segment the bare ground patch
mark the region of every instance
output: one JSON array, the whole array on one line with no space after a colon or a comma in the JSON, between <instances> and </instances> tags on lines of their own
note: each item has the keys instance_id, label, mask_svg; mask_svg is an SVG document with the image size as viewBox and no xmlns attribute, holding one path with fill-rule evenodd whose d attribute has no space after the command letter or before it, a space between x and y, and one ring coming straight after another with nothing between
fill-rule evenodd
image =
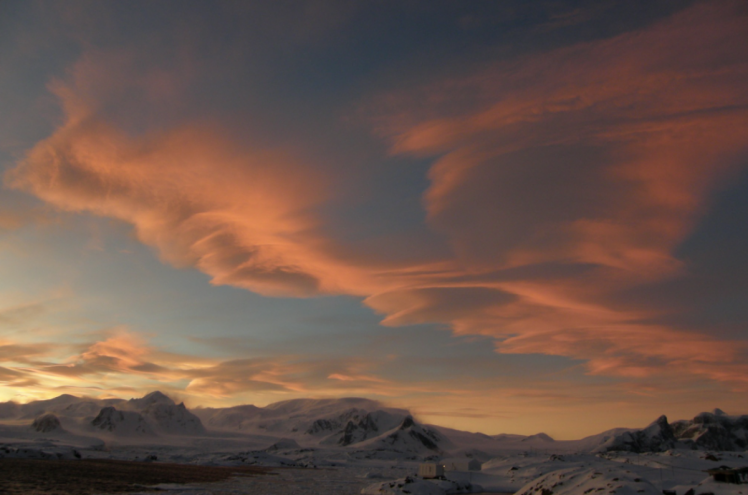
<instances>
[{"instance_id":1,"label":"bare ground patch","mask_svg":"<svg viewBox=\"0 0 748 495\"><path fill-rule=\"evenodd\" d=\"M52 460L14 459L2 458L0 462L0 493L11 495L89 495L105 493L122 493L142 491L161 483L202 483L222 481L236 475L249 476L267 474L269 468L251 467L204 466L153 462L155 463L106 460Z\"/></svg>"}]
</instances>

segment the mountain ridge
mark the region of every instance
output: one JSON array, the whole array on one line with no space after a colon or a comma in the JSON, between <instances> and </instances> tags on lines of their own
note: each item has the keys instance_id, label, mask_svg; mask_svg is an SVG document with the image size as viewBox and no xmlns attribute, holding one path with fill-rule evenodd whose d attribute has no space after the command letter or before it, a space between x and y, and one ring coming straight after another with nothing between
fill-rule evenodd
<instances>
[{"instance_id":1,"label":"mountain ridge","mask_svg":"<svg viewBox=\"0 0 748 495\"><path fill-rule=\"evenodd\" d=\"M139 398L123 399L99 399L63 394L55 398L19 404L12 401L0 403L0 419L29 420L34 422L34 429L81 431L115 437L202 436L215 432L236 433L275 440L277 448L296 445L300 448L380 449L424 455L454 451L469 452L472 448L482 451L544 449L551 445L571 451L588 452L626 451L631 452L660 452L675 448L713 450L744 450L748 445L748 415L731 416L719 409L698 414L693 419L670 422L663 415L644 428L616 428L577 440L558 441L543 433L532 435L474 433L421 423L406 409L388 407L378 401L357 397L333 399L295 399L276 402L263 407L248 404L223 408L187 408L183 402L178 404L167 395L158 390Z\"/></svg>"}]
</instances>

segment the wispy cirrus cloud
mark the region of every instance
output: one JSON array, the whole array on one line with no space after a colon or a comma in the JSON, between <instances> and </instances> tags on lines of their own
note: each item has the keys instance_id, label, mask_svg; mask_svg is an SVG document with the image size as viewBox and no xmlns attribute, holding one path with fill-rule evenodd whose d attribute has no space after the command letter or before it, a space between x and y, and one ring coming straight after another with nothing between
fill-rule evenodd
<instances>
[{"instance_id":1,"label":"wispy cirrus cloud","mask_svg":"<svg viewBox=\"0 0 748 495\"><path fill-rule=\"evenodd\" d=\"M194 266L213 277L214 283L234 285L267 294L307 295L326 290L318 272L327 270L332 262L323 258L314 247L322 241L314 237L315 220L307 211L326 197L324 178L299 165L289 153L276 149L249 149L226 137L219 125L206 122L191 122L163 131L154 131L142 136L132 136L103 117L107 105L131 89L130 84L142 90L141 103L146 105L179 90L173 74L158 74L123 83L115 74L122 74L121 67L111 73L99 70L98 63L104 60L104 55L83 60L75 68L69 84L58 82L52 87L63 103L66 113L66 124L32 150L21 166L8 174L6 180L12 186L28 190L58 207L71 211L87 211L124 220L135 225L139 239L157 248L164 259L177 266ZM127 56L116 58L114 65L132 63Z\"/></svg>"},{"instance_id":2,"label":"wispy cirrus cloud","mask_svg":"<svg viewBox=\"0 0 748 495\"><path fill-rule=\"evenodd\" d=\"M5 180L62 209L115 218L133 224L139 239L172 265L194 267L209 275L214 284L232 285L272 296L355 295L384 317L385 326L442 322L458 333L491 336L499 352L549 354L584 360L590 373L642 378L674 369L744 386L745 342L720 342L704 331L690 332L649 322L670 308L644 308L621 301L620 292L687 273L687 267L673 253L704 213L709 193L738 169L748 141L747 44L734 44L748 32L748 18L740 2L700 3L645 29L498 63L490 62L462 77L445 76L424 87L408 88L376 99L378 131L391 143L391 154L434 158L423 202L429 226L447 239L453 253L440 259L413 252L408 263L392 263L383 256L346 252L326 229L322 207L341 195L331 187L331 172L298 149L269 147L250 131L239 133L217 115L200 119L180 117L181 99L188 99L193 63L163 69L142 54L90 52L73 69L68 78L51 86L65 108L65 121L51 136L36 145ZM239 360L185 369L145 359L136 344L124 340L96 345L65 366L70 374L115 371L179 377L196 393L222 395L262 389L307 390L314 379L374 386L363 370L320 369L295 375L290 361L278 372L270 364ZM138 125L143 115L152 116L158 124Z\"/></svg>"},{"instance_id":3,"label":"wispy cirrus cloud","mask_svg":"<svg viewBox=\"0 0 748 495\"><path fill-rule=\"evenodd\" d=\"M644 377L673 368L743 384L745 342L718 343L705 328L701 333L647 323L671 308L638 308L621 302L618 293L668 278L687 276L687 268L673 253L706 210L708 194L742 168L748 126L748 94L743 83L748 73L748 49L735 47L734 40L745 39L748 20L743 4L728 2L698 4L647 29L506 62L497 63L463 77L446 78L416 91L388 95L377 103L391 109L382 116L380 131L392 141L392 153L437 157L429 173L431 184L424 199L430 225L448 237L463 275L393 293L371 296L366 303L390 316L384 322L415 322L407 316L418 314L418 321L450 321L458 332L494 335L499 352L555 354L587 360L589 373ZM446 292L467 293L472 290L493 291L496 302L476 308L480 298L467 296L464 306ZM457 305L450 318L443 318L445 305L439 294Z\"/></svg>"}]
</instances>

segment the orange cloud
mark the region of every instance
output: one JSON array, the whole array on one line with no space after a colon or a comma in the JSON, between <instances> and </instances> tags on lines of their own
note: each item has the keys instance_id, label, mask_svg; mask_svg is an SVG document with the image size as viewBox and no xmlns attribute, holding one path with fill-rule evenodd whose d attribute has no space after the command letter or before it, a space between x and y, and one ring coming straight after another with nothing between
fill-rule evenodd
<instances>
[{"instance_id":1,"label":"orange cloud","mask_svg":"<svg viewBox=\"0 0 748 495\"><path fill-rule=\"evenodd\" d=\"M648 321L664 313L628 306L619 299L622 291L685 274L688 269L672 253L706 210L706 196L740 167L736 160L748 143L748 43L734 43L748 33L748 21L738 1L700 3L644 30L486 66L462 78L446 77L430 86L383 97L395 110L381 118L381 132L391 140L391 153L436 157L428 175L431 183L424 199L429 225L448 239L454 256L408 264L348 253L327 232L319 209L336 196L322 170L300 152L268 148L212 120L168 119L189 84L190 66L139 70L138 60L125 53L106 61L101 53L81 60L67 81L52 86L65 107L66 121L52 136L36 145L6 179L8 185L28 191L59 208L120 219L133 225L139 238L175 266L193 266L210 276L213 283L232 285L268 295L350 294L360 296L391 325L435 322L449 324L458 333L492 336L500 352L551 354L586 360L589 372L644 378L671 368L745 386L741 376L746 349L742 342L723 342ZM80 357L80 368L175 376L191 381L188 390L217 396L262 388L306 391L309 380L366 376L358 371L322 370L292 372L292 363L255 370L250 362L215 363L191 372L145 360L148 351L124 341L94 346ZM143 115L152 116L160 125L136 126ZM247 371L247 379L231 379L238 368Z\"/></svg>"},{"instance_id":2,"label":"orange cloud","mask_svg":"<svg viewBox=\"0 0 748 495\"><path fill-rule=\"evenodd\" d=\"M736 15L739 3L701 4L647 31L625 34L612 39L573 46L517 62L500 64L463 80L444 82L425 92L427 99L448 105L451 98L471 90L478 101L473 111L453 117L427 118L400 114L390 125L394 152L424 155L442 154L430 172L432 183L425 198L432 225L450 235L460 261L475 269L560 259L598 264L640 273L671 273L678 268L669 251L688 233L696 216L703 211L705 195L737 165L731 160L745 149L745 125L748 101L742 82L748 72L746 50L732 45L746 30L745 16Z\"/></svg>"},{"instance_id":3,"label":"orange cloud","mask_svg":"<svg viewBox=\"0 0 748 495\"><path fill-rule=\"evenodd\" d=\"M195 266L212 277L214 284L228 284L266 294L300 296L345 290L341 285L356 286L345 280L357 271L326 256L322 248L323 240L315 232L318 220L309 212L327 197L325 179L286 151L241 145L228 137L231 133L220 125L207 122L180 124L167 130L148 130L144 135L134 136L121 129L131 116L118 116L120 126L107 119L106 110L111 102L127 96L130 83L143 93L141 106L156 105L161 95L169 95L167 101L175 99L171 92L180 93L172 77L162 74L137 77L119 77L135 64L127 56L114 57L115 62L94 55L78 63L68 83L57 82L51 87L61 100L67 115L66 123L47 139L36 145L17 168L8 173L5 181L13 187L27 190L59 208L118 218L134 225L139 239L156 248L164 259L176 266Z\"/></svg>"},{"instance_id":4,"label":"orange cloud","mask_svg":"<svg viewBox=\"0 0 748 495\"><path fill-rule=\"evenodd\" d=\"M606 40L589 42L517 60L497 63L462 78L446 78L418 91L388 95L377 103L397 110L381 117L381 132L392 140L392 153L438 157L428 175L432 183L424 197L430 225L448 237L464 275L370 296L366 303L387 316L385 323L397 324L448 320L458 332L495 336L499 352L554 354L587 360L590 373L645 377L669 367L739 383L747 348L743 342L720 342L708 336L645 322L668 311L645 311L622 304L616 296L624 290L688 273L673 252L705 211L709 194L738 170L748 142L748 96L744 82L748 76L748 44L734 45L748 33L748 19L739 1L700 3L655 26ZM496 294L497 301L482 305L481 298L467 297L464 303L447 292L466 293L470 290Z\"/></svg>"},{"instance_id":5,"label":"orange cloud","mask_svg":"<svg viewBox=\"0 0 748 495\"><path fill-rule=\"evenodd\" d=\"M40 197L60 207L74 211L86 210L134 223L140 240L158 248L164 258L177 266L194 265L213 277L215 283L236 285L264 293L310 294L319 290L319 279L299 261L305 255L292 240L312 227L312 222L302 211L315 202L315 192L295 190L292 177L285 185L269 176L266 170L270 169L282 174L287 165L281 156L243 156L210 129L182 129L147 140L132 140L102 122L86 121L63 129L33 150L26 162L10 176L11 184L31 190ZM256 170L239 167L237 162L256 164ZM294 172L289 174L298 177L304 174Z\"/></svg>"}]
</instances>

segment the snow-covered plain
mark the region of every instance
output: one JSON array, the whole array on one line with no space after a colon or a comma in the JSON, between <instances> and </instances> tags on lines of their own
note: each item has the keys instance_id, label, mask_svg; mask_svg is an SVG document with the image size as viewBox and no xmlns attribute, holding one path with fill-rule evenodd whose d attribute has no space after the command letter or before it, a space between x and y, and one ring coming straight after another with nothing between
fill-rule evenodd
<instances>
[{"instance_id":1,"label":"snow-covered plain","mask_svg":"<svg viewBox=\"0 0 748 495\"><path fill-rule=\"evenodd\" d=\"M748 416L730 416L718 410L670 424L663 416L643 430L616 429L576 441L556 441L546 435L486 435L421 424L407 410L388 408L374 401L358 398L284 401L261 408L250 405L219 409L189 409L157 391L138 400L95 400L64 395L54 399L23 404L0 403L0 457L51 459L112 459L191 464L241 466L253 465L277 467L273 474L200 485L163 485L158 488L172 494L240 494L253 493L386 494L439 495L449 493L514 493L521 495L658 495L669 489L679 495L748 495L748 486L711 482L705 470L721 466L748 467ZM464 472L448 471L442 480L424 480L415 476L420 462L456 457L473 458L483 463L480 471Z\"/></svg>"}]
</instances>

